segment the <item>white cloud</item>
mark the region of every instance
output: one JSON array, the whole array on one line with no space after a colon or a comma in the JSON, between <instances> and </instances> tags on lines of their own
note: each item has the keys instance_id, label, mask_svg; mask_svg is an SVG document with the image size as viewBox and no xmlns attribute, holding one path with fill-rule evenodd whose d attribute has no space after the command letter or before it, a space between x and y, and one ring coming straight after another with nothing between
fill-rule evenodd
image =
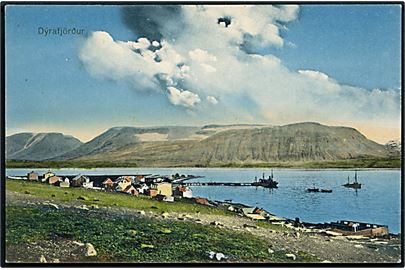
<instances>
[{"instance_id":1,"label":"white cloud","mask_svg":"<svg viewBox=\"0 0 405 270\"><path fill-rule=\"evenodd\" d=\"M174 87L168 87L169 95L169 99L172 104L176 105L180 105L186 107L192 107L194 106L201 101L201 100L198 95L189 91L185 90L180 90Z\"/></svg>"},{"instance_id":2,"label":"white cloud","mask_svg":"<svg viewBox=\"0 0 405 270\"><path fill-rule=\"evenodd\" d=\"M329 81L329 76L326 74L319 71L309 70L298 70L298 73L302 74L310 78L317 80L325 81Z\"/></svg>"},{"instance_id":3,"label":"white cloud","mask_svg":"<svg viewBox=\"0 0 405 270\"><path fill-rule=\"evenodd\" d=\"M211 96L207 96L207 101L212 104L214 105L218 104L218 101L215 97Z\"/></svg>"},{"instance_id":4,"label":"white cloud","mask_svg":"<svg viewBox=\"0 0 405 270\"><path fill-rule=\"evenodd\" d=\"M213 55L209 54L207 51L199 49L197 49L190 51L189 54L191 60L201 62L213 62L217 61L217 58Z\"/></svg>"},{"instance_id":5,"label":"white cloud","mask_svg":"<svg viewBox=\"0 0 405 270\"><path fill-rule=\"evenodd\" d=\"M80 58L89 72L95 76L121 81L128 81L140 88L151 89L158 89L169 98L172 104L196 110L210 104L214 104L220 100L220 106L213 106L198 116L221 120L226 117L232 121L249 118L253 121L280 124L299 121L342 122L360 121L364 123L384 122L397 126L400 113L400 92L395 90L370 90L341 84L320 71L314 70L303 70L293 71L284 66L281 59L271 55L248 54L244 49L248 51L265 46L281 47L285 43L279 31L287 23L297 19L299 8L295 6L231 6L194 6L188 5L182 7L183 17L187 24L179 24L177 31L181 33L174 39L169 39L170 33L162 29L162 40L152 42L142 37L135 42L114 41L107 32L95 32L85 42L80 51ZM228 27L218 24L218 18L231 18ZM171 21L170 32L176 27L176 21ZM157 51L150 50L150 45L160 48ZM194 89L192 92L180 89Z\"/></svg>"}]
</instances>

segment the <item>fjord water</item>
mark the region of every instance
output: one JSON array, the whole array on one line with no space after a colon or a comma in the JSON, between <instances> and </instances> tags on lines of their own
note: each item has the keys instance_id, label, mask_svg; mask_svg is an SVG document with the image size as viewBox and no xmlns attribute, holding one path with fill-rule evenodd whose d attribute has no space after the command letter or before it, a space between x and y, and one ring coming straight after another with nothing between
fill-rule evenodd
<instances>
[{"instance_id":1,"label":"fjord water","mask_svg":"<svg viewBox=\"0 0 405 270\"><path fill-rule=\"evenodd\" d=\"M298 217L303 221L317 223L330 222L344 219L388 225L391 233L400 233L401 203L401 170L358 170L358 181L362 184L362 188L356 191L342 186L346 182L348 175L353 182L354 170L314 170L276 169L273 176L279 183L279 188L270 190L260 187L205 186L197 186L191 187L194 196L206 197L212 200L230 200L252 206L262 207L273 214L293 219ZM267 177L270 173L271 169L229 169L197 168L101 168L92 170L78 169L67 169L53 170L56 174L65 175L75 175L80 173L85 175L116 174L124 175L129 174L147 174L170 175L177 173L188 175L188 174L204 176L205 178L189 180L195 182L199 181L234 182L253 182L255 177L261 177L263 171ZM24 175L32 169L7 169L6 175ZM322 189L332 189L333 193L308 193L307 188L315 187ZM42 175L47 170L41 169L33 169Z\"/></svg>"}]
</instances>

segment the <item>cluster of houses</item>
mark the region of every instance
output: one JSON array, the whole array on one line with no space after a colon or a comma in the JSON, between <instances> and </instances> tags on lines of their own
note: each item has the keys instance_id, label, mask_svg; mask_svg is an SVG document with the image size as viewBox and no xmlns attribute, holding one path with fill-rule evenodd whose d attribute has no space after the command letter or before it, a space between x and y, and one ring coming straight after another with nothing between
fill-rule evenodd
<instances>
[{"instance_id":1,"label":"cluster of houses","mask_svg":"<svg viewBox=\"0 0 405 270\"><path fill-rule=\"evenodd\" d=\"M36 181L46 183L64 188L73 187L80 187L105 191L110 192L118 192L136 196L143 194L161 201L173 202L175 198L192 198L192 191L187 187L172 180L180 178L176 175L169 177L160 177L156 176L152 177L144 175L120 176L109 177L97 176L91 176L97 181L91 181L90 177L83 175L78 175L73 177L65 176L59 176L49 171L45 173L40 177L37 172L32 171L27 174L27 181Z\"/></svg>"}]
</instances>

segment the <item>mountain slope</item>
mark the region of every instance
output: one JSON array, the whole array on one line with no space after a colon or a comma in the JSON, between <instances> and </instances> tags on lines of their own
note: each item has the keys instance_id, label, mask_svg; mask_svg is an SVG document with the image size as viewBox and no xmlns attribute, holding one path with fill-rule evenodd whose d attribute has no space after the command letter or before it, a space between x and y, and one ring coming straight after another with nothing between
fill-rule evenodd
<instances>
[{"instance_id":1,"label":"mountain slope","mask_svg":"<svg viewBox=\"0 0 405 270\"><path fill-rule=\"evenodd\" d=\"M62 160L75 158L83 156L94 155L111 152L134 144L146 141L153 142L176 140L180 140L185 139L195 134L195 132L201 128L195 127L157 127L147 128L125 127L114 127L109 129L105 132L74 150L64 154L56 158Z\"/></svg>"},{"instance_id":2,"label":"mountain slope","mask_svg":"<svg viewBox=\"0 0 405 270\"><path fill-rule=\"evenodd\" d=\"M6 137L6 159L23 160L43 160L55 157L79 147L82 143L81 141L71 136L67 136L61 133L19 133Z\"/></svg>"},{"instance_id":3,"label":"mountain slope","mask_svg":"<svg viewBox=\"0 0 405 270\"><path fill-rule=\"evenodd\" d=\"M333 127L321 125L317 123L299 123L283 126L228 130L217 133L201 141L180 141L140 142L112 151L80 156L75 158L95 161L112 160L119 162L124 162L128 161L135 162L141 166L161 166L208 165L232 163L232 162L245 163L271 162L278 161L308 161L335 160L368 157L388 157L389 153L384 146L369 140L355 129L346 127Z\"/></svg>"}]
</instances>

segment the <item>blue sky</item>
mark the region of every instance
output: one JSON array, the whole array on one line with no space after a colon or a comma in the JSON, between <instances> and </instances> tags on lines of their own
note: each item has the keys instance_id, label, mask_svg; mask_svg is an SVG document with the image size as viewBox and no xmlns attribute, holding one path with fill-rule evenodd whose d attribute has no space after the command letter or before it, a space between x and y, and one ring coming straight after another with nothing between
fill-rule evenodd
<instances>
[{"instance_id":1,"label":"blue sky","mask_svg":"<svg viewBox=\"0 0 405 270\"><path fill-rule=\"evenodd\" d=\"M100 71L99 60L104 57L108 59L117 59L107 50L89 61L83 60L84 48L91 49L97 40L91 35L95 31L104 31L116 41L134 41L138 38L131 27L124 23L121 17L121 6L15 6L9 5L6 9L6 126L7 134L25 131L57 131L76 136L85 142L111 126L196 125L215 123L232 123L239 122L280 124L304 120L318 121L328 124L358 125L358 129L374 137L371 126L380 127L390 115L379 116L379 112L386 109L380 105L368 113L369 104L383 104L394 105L393 116L398 118L386 129L393 131L385 136L397 136L399 131L400 45L400 5L301 5L296 15L280 23L279 34L283 42L282 46L270 42L259 49L261 55L269 55L279 60L280 64L269 77L279 85L285 85L281 78L287 71L292 81L301 79L302 73L313 77L324 74L343 89L338 96L345 96L339 101L343 104L357 95L345 85L361 88L370 102L365 104L362 112L353 112L341 119L331 113L329 119L314 113L308 113L314 106L329 99L324 97L315 103L312 92L301 99L309 101L308 105L286 116L279 111L271 111L268 117L263 111L261 100L268 98L270 103L281 95L278 89L262 98L260 93L252 93L248 87L258 88L251 82L242 89L220 94L222 88L205 90L205 84L199 83L194 78L169 86L161 91L149 90L134 77L129 79L121 74L109 76L111 69ZM45 36L38 34L38 27L47 28L62 27L84 29L85 35ZM376 88L398 92L393 101L366 94ZM180 44L180 38L171 44L177 53L189 52L191 45ZM213 108L203 104L206 96L219 101ZM213 44L200 43L202 48L214 55ZM220 71L221 52L219 47L215 70ZM296 107L297 100L284 103L284 107ZM300 91L297 86L288 84L292 91ZM318 81L304 81L310 85L318 85ZM211 81L211 77L201 76L200 80ZM240 32L250 31L243 25ZM259 87L266 85L265 80ZM300 114L303 118L293 117ZM203 15L209 17L211 12ZM279 23L272 21L278 27Z\"/></svg>"}]
</instances>

